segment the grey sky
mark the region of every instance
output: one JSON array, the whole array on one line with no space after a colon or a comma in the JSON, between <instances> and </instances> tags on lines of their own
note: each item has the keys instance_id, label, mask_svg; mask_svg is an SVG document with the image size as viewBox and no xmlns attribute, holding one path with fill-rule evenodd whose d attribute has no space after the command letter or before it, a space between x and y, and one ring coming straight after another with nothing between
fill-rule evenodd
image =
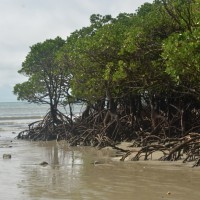
<instances>
[{"instance_id":1,"label":"grey sky","mask_svg":"<svg viewBox=\"0 0 200 200\"><path fill-rule=\"evenodd\" d=\"M16 101L16 97L12 94L13 86L17 83L25 81L25 77L21 76L17 72L21 67L21 63L24 61L25 57L29 51L29 47L39 42L59 36L65 39L74 31L83 27L89 25L89 18L91 14L102 14L100 15L110 14L114 17L123 12L132 13L145 2L153 3L153 0L0 0L0 102L5 101Z\"/></svg>"}]
</instances>

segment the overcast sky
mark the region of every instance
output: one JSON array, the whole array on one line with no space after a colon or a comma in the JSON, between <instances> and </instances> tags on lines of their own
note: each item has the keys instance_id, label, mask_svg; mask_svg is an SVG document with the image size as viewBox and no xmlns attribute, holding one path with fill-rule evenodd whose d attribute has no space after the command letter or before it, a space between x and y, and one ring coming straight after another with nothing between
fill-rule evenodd
<instances>
[{"instance_id":1,"label":"overcast sky","mask_svg":"<svg viewBox=\"0 0 200 200\"><path fill-rule=\"evenodd\" d=\"M120 13L126 12L127 13L134 13L137 8L146 2L152 3L154 0L0 0L0 102L12 101L16 101L16 97L12 93L13 87L16 83L20 83L26 80L23 76L20 75L16 72L21 68L21 64L24 60L29 51L29 47L36 43L45 41L47 39L53 39L58 36L59 36L65 39L74 31L83 27L89 25L89 17L93 14L99 14L103 15L110 14L115 17Z\"/></svg>"}]
</instances>

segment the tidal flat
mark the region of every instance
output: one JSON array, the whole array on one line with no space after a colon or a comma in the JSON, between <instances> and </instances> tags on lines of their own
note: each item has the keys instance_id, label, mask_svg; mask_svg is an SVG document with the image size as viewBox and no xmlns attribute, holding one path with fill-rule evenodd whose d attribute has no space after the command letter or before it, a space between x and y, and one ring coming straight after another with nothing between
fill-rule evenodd
<instances>
[{"instance_id":1,"label":"tidal flat","mask_svg":"<svg viewBox=\"0 0 200 200\"><path fill-rule=\"evenodd\" d=\"M114 199L139 200L156 200L163 199L186 200L200 200L200 195L199 187L200 171L199 167L195 168L175 162L145 161L135 161L121 162L115 159L115 151L106 148L101 150L90 147L69 147L66 141L35 142L16 140L1 139L0 144L0 179L0 193L2 199L13 200L21 200L25 199L34 200L45 200L49 199L68 200L97 199L110 200ZM3 154L11 154L12 158L8 160L3 159ZM39 165L43 162L47 162L47 165ZM99 163L94 164L95 160Z\"/></svg>"}]
</instances>

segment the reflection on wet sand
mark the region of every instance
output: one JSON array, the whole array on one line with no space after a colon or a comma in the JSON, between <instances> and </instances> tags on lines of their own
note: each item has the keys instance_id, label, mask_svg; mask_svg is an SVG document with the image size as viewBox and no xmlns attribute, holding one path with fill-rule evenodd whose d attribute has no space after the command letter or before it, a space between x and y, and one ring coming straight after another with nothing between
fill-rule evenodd
<instances>
[{"instance_id":1,"label":"reflection on wet sand","mask_svg":"<svg viewBox=\"0 0 200 200\"><path fill-rule=\"evenodd\" d=\"M63 142L39 142L13 141L13 148L5 148L1 149L0 168L0 190L2 199L12 200L13 199L18 200L29 199L27 200L67 199L71 200L82 199L101 199L110 200L114 199L139 200L148 200L169 199L184 200L189 199L196 200L200 200L199 184L200 172L198 168L194 169L183 165L176 166L171 163L156 162L152 163L148 161L146 162L113 162L111 159L112 152L106 150L100 151L88 147L84 148L78 147L72 148ZM3 160L2 155L9 152L13 158L9 160ZM90 164L96 160L106 164L96 165ZM45 166L40 165L44 161L49 164Z\"/></svg>"},{"instance_id":2,"label":"reflection on wet sand","mask_svg":"<svg viewBox=\"0 0 200 200\"><path fill-rule=\"evenodd\" d=\"M55 142L49 142L45 143L39 143L37 148L42 149L43 154L43 158L50 164L44 167L39 165L32 166L28 165L23 166L26 173L26 181L29 186L28 188L28 192L31 198L33 199L37 197L42 197L48 199L50 198L55 199L66 199L66 198L70 192L77 188L79 183L80 171L82 167L82 160L81 155L79 151L67 151L59 146L59 144Z\"/></svg>"}]
</instances>

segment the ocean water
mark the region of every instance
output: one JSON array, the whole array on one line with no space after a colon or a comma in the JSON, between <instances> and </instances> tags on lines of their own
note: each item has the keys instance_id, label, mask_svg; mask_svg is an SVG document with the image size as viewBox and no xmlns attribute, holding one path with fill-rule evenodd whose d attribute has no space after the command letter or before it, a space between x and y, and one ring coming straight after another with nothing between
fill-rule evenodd
<instances>
[{"instance_id":1,"label":"ocean water","mask_svg":"<svg viewBox=\"0 0 200 200\"><path fill-rule=\"evenodd\" d=\"M12 138L16 137L17 133L28 128L28 124L29 124L35 121L40 120L44 117L49 110L49 106L44 104L42 105L32 104L25 102L0 102L0 140L5 139ZM80 104L74 104L73 109L73 113L76 115L80 115L84 108L84 106ZM69 109L67 106L66 108L60 107L59 110L61 110L64 114L69 115Z\"/></svg>"}]
</instances>

